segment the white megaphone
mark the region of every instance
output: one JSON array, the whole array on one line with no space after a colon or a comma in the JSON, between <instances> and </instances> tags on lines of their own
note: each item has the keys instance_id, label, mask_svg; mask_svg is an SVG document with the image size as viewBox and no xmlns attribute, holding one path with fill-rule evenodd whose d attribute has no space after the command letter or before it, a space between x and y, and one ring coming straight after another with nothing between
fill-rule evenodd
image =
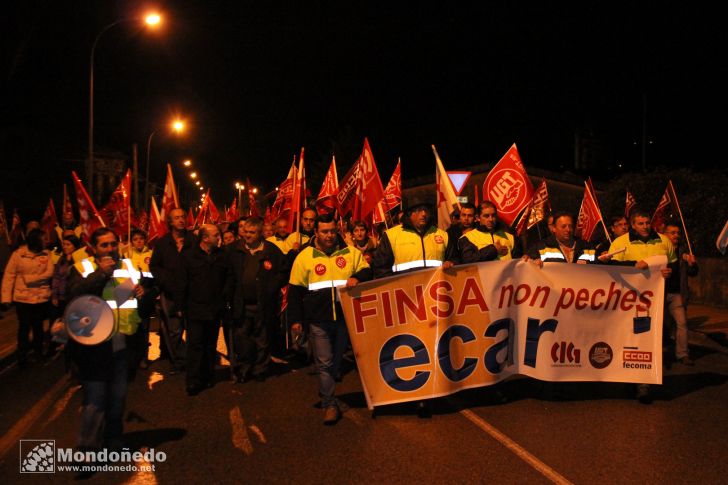
<instances>
[{"instance_id":1,"label":"white megaphone","mask_svg":"<svg viewBox=\"0 0 728 485\"><path fill-rule=\"evenodd\" d=\"M96 345L110 339L117 331L117 324L112 308L102 299L93 295L82 295L69 302L66 307L63 318L69 336L78 343L85 345Z\"/></svg>"}]
</instances>

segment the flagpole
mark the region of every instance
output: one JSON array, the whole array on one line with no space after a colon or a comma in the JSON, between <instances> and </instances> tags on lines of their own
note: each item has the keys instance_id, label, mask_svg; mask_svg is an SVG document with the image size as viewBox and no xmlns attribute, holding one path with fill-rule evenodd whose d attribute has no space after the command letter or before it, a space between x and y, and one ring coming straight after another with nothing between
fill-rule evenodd
<instances>
[{"instance_id":1,"label":"flagpole","mask_svg":"<svg viewBox=\"0 0 728 485\"><path fill-rule=\"evenodd\" d=\"M586 188L590 193L595 203L601 224L603 228L608 241L612 244L612 240L607 229L603 219L599 205L597 201L596 195L590 186L587 182L585 182Z\"/></svg>"},{"instance_id":2,"label":"flagpole","mask_svg":"<svg viewBox=\"0 0 728 485\"><path fill-rule=\"evenodd\" d=\"M674 187L671 180L669 180L669 185L673 195L675 199L675 202L677 207L686 241L689 251L690 255L693 255L693 253L684 221L681 210Z\"/></svg>"}]
</instances>

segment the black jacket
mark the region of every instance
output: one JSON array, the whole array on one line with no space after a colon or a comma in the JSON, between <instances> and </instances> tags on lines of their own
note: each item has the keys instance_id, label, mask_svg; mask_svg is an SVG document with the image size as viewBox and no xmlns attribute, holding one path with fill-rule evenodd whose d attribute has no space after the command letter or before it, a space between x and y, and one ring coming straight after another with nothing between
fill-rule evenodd
<instances>
[{"instance_id":1,"label":"black jacket","mask_svg":"<svg viewBox=\"0 0 728 485\"><path fill-rule=\"evenodd\" d=\"M275 318L278 305L278 299L281 288L287 284L288 274L288 264L286 256L280 251L276 245L268 241L264 241L260 259L253 258L243 247L245 242L241 240L228 248L227 254L230 271L228 275L225 294L231 302L232 310L232 317L237 320L244 318L245 314L243 279L246 266L250 264L258 265L256 280L257 301L260 314L264 320Z\"/></svg>"},{"instance_id":2,"label":"black jacket","mask_svg":"<svg viewBox=\"0 0 728 485\"><path fill-rule=\"evenodd\" d=\"M197 243L194 246L184 250L181 255L182 265L181 285L183 292L175 297L175 302L181 302L181 308L187 318L191 320L215 320L221 318L226 308L226 299L224 295L225 286L229 270L226 251L219 248L213 248L208 255Z\"/></svg>"},{"instance_id":3,"label":"black jacket","mask_svg":"<svg viewBox=\"0 0 728 485\"><path fill-rule=\"evenodd\" d=\"M177 249L177 245L170 232L165 235L157 241L154 247L150 263L150 269L157 285L164 297L177 303L181 303L180 297L184 292L184 288L182 284L183 268L182 270L182 252L192 247L197 245L197 239L192 233L187 232L185 236L183 247L181 253Z\"/></svg>"}]
</instances>

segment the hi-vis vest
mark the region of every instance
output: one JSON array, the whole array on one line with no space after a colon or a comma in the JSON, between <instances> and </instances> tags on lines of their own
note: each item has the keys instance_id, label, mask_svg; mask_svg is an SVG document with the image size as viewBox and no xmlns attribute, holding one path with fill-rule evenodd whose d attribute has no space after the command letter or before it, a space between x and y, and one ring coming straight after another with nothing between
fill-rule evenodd
<instances>
[{"instance_id":1,"label":"hi-vis vest","mask_svg":"<svg viewBox=\"0 0 728 485\"><path fill-rule=\"evenodd\" d=\"M293 245L299 242L299 233L300 235L300 244L299 249L309 242L311 236L305 235L307 234L297 232L293 232L286 238L285 243L285 248L284 254L286 254L293 249Z\"/></svg>"},{"instance_id":2,"label":"hi-vis vest","mask_svg":"<svg viewBox=\"0 0 728 485\"><path fill-rule=\"evenodd\" d=\"M369 267L361 252L350 246L347 246L328 255L312 246L308 246L296 257L291 270L289 284L304 287L311 291L329 290L331 295L332 315L336 321L336 312L335 308L337 287L345 286L348 279L357 272Z\"/></svg>"},{"instance_id":3,"label":"hi-vis vest","mask_svg":"<svg viewBox=\"0 0 728 485\"><path fill-rule=\"evenodd\" d=\"M140 267L142 272L149 272L149 263L152 256L153 250L149 248L145 246L140 252L130 247L124 254L124 256L130 258L132 262L133 268L138 272Z\"/></svg>"},{"instance_id":4,"label":"hi-vis vest","mask_svg":"<svg viewBox=\"0 0 728 485\"><path fill-rule=\"evenodd\" d=\"M421 237L415 230L400 225L389 229L386 232L394 257L394 263L391 270L395 273L415 268L432 267L441 266L445 258L446 249L448 242L448 234L444 231L433 226Z\"/></svg>"},{"instance_id":5,"label":"hi-vis vest","mask_svg":"<svg viewBox=\"0 0 728 485\"><path fill-rule=\"evenodd\" d=\"M625 248L624 252L613 256L613 260L618 261L640 261L651 256L662 255L666 255L669 263L674 263L677 259L673 245L667 237L659 233L655 233L657 237L653 237L646 242L639 240L630 240L630 234L629 232L613 240L608 252L613 252Z\"/></svg>"},{"instance_id":6,"label":"hi-vis vest","mask_svg":"<svg viewBox=\"0 0 728 485\"><path fill-rule=\"evenodd\" d=\"M119 332L126 335L131 335L135 334L141 319L138 314L137 309L137 300L133 295L126 301L122 305L117 307L113 292L114 288L131 278L133 283L137 283L140 277L139 271L134 269L130 259L123 259L121 262L121 268L114 270L112 277L107 283L104 288L101 296L112 309L116 317ZM78 272L85 278L95 271L98 267L93 257L89 257L74 265ZM144 277L151 277L151 273L143 272Z\"/></svg>"},{"instance_id":7,"label":"hi-vis vest","mask_svg":"<svg viewBox=\"0 0 728 485\"><path fill-rule=\"evenodd\" d=\"M543 249L539 249L540 259L544 262L568 262L557 243L556 248L547 244ZM584 261L587 263L593 263L596 261L595 250L593 249L584 248L582 254L577 257L572 263L576 263L580 261Z\"/></svg>"},{"instance_id":8,"label":"hi-vis vest","mask_svg":"<svg viewBox=\"0 0 728 485\"><path fill-rule=\"evenodd\" d=\"M495 231L494 233L482 231L478 229L473 229L464 234L462 237L467 239L479 250L490 245L495 245L497 241L500 245L508 248L508 253L505 255L498 255L495 259L507 261L512 259L511 253L515 246L513 235L502 230Z\"/></svg>"},{"instance_id":9,"label":"hi-vis vest","mask_svg":"<svg viewBox=\"0 0 728 485\"><path fill-rule=\"evenodd\" d=\"M266 241L270 242L276 246L283 254L287 254L289 250L289 249L286 244L286 238L280 238L276 235L274 235L266 239Z\"/></svg>"}]
</instances>

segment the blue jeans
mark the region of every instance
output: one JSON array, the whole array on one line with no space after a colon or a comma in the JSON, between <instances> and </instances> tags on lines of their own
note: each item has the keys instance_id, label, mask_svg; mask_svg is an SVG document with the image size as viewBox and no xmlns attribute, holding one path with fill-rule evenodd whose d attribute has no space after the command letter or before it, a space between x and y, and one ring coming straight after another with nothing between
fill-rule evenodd
<instances>
[{"instance_id":1,"label":"blue jeans","mask_svg":"<svg viewBox=\"0 0 728 485\"><path fill-rule=\"evenodd\" d=\"M319 379L319 394L323 408L338 406L334 395L335 387L335 373L341 369L341 362L348 340L348 333L345 323L341 322L322 322L310 324L310 340L313 350L314 362L317 368Z\"/></svg>"},{"instance_id":2,"label":"blue jeans","mask_svg":"<svg viewBox=\"0 0 728 485\"><path fill-rule=\"evenodd\" d=\"M110 381L81 381L84 392L83 406L81 416L81 427L78 442L79 449L97 450L121 438L123 430L123 418L127 388L127 364L126 349L113 353L113 375Z\"/></svg>"}]
</instances>

